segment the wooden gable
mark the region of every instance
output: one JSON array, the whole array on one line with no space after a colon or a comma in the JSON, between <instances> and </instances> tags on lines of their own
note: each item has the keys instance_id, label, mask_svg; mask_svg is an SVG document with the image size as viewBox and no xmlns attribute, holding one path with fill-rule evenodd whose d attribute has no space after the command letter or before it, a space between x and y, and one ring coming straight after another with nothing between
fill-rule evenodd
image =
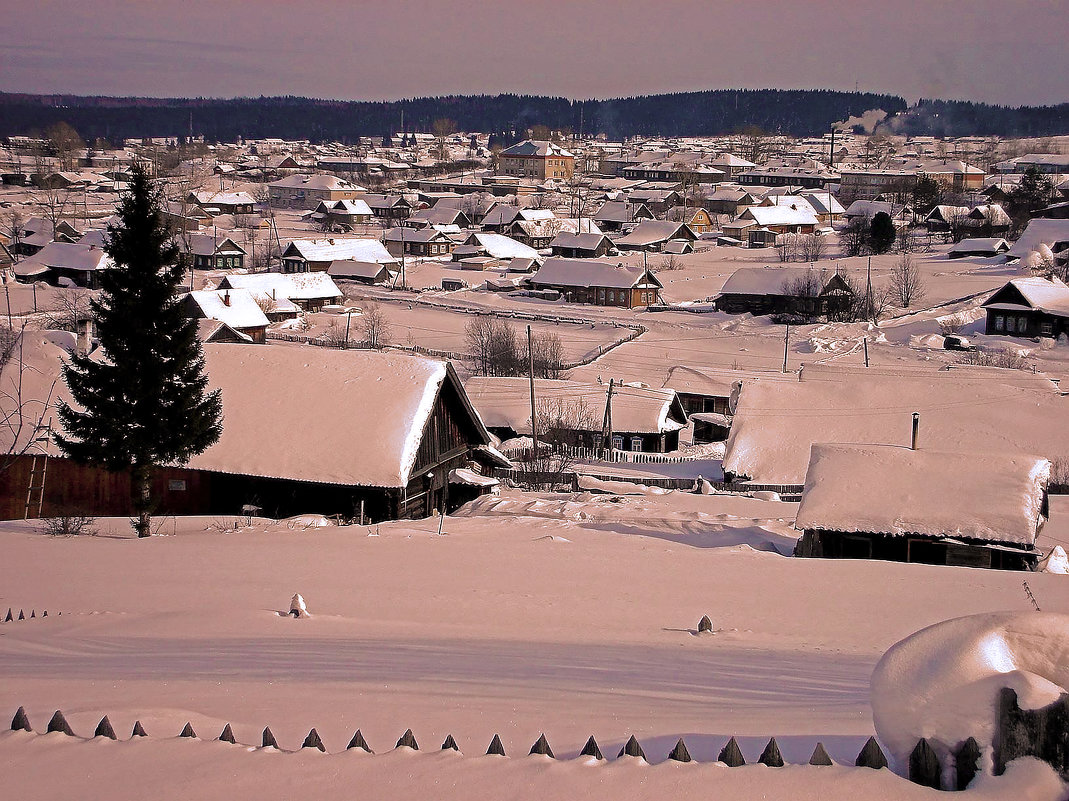
<instances>
[{"instance_id":1,"label":"wooden gable","mask_svg":"<svg viewBox=\"0 0 1069 801\"><path fill-rule=\"evenodd\" d=\"M1032 309L1032 305L1016 286L1011 283L1007 283L986 301L982 304L984 307L998 303L1018 305Z\"/></svg>"}]
</instances>

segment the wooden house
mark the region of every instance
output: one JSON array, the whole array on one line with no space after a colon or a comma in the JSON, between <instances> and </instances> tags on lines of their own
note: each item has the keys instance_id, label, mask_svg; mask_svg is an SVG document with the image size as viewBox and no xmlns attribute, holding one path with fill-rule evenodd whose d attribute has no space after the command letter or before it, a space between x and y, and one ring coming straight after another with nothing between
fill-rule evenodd
<instances>
[{"instance_id":1,"label":"wooden house","mask_svg":"<svg viewBox=\"0 0 1069 801\"><path fill-rule=\"evenodd\" d=\"M194 191L189 193L186 199L187 203L196 205L212 216L217 216L221 214L252 214L256 207L256 200L247 192L222 192Z\"/></svg>"},{"instance_id":2,"label":"wooden house","mask_svg":"<svg viewBox=\"0 0 1069 801\"><path fill-rule=\"evenodd\" d=\"M987 335L1004 335L1029 338L1038 337L1057 337L1063 334L1069 334L1069 286L1056 278L1027 277L1013 279L997 291L982 304L987 314L986 331Z\"/></svg>"},{"instance_id":3,"label":"wooden house","mask_svg":"<svg viewBox=\"0 0 1069 801\"><path fill-rule=\"evenodd\" d=\"M644 203L625 201L606 201L595 214L593 219L600 229L609 232L618 232L628 225L645 220L651 220L655 219L653 212Z\"/></svg>"},{"instance_id":4,"label":"wooden house","mask_svg":"<svg viewBox=\"0 0 1069 801\"><path fill-rule=\"evenodd\" d=\"M412 212L411 204L402 195L380 194L369 194L362 195L362 200L368 205L375 217L392 221L400 221L408 218Z\"/></svg>"},{"instance_id":5,"label":"wooden house","mask_svg":"<svg viewBox=\"0 0 1069 801\"><path fill-rule=\"evenodd\" d=\"M568 301L598 305L631 308L653 305L660 302L660 291L663 285L651 271L640 266L627 266L604 261L583 259L549 258L528 281L532 288L557 290Z\"/></svg>"},{"instance_id":6,"label":"wooden house","mask_svg":"<svg viewBox=\"0 0 1069 801\"><path fill-rule=\"evenodd\" d=\"M685 224L671 221L648 220L640 223L629 233L615 240L614 244L620 250L632 250L654 252L661 252L667 241L683 239L693 242L697 239L697 234Z\"/></svg>"},{"instance_id":7,"label":"wooden house","mask_svg":"<svg viewBox=\"0 0 1069 801\"><path fill-rule=\"evenodd\" d=\"M98 288L97 276L100 270L109 268L113 263L103 249L94 245L55 241L47 244L33 255L14 265L16 280L25 283L44 281L54 285L67 284L92 289Z\"/></svg>"},{"instance_id":8,"label":"wooden house","mask_svg":"<svg viewBox=\"0 0 1069 801\"><path fill-rule=\"evenodd\" d=\"M686 207L679 206L669 210L666 218L672 221L685 223L693 231L698 234L712 231L714 227L709 213L706 209L699 207Z\"/></svg>"},{"instance_id":9,"label":"wooden house","mask_svg":"<svg viewBox=\"0 0 1069 801\"><path fill-rule=\"evenodd\" d=\"M407 255L425 257L446 256L451 255L457 244L454 240L438 229L430 227L419 228L395 227L386 231L383 237L385 246L391 255L399 257L403 254Z\"/></svg>"},{"instance_id":10,"label":"wooden house","mask_svg":"<svg viewBox=\"0 0 1069 801\"><path fill-rule=\"evenodd\" d=\"M364 200L358 198L354 199L325 200L321 202L308 217L328 227L339 227L351 229L356 226L369 224L373 217L372 211Z\"/></svg>"},{"instance_id":11,"label":"wooden house","mask_svg":"<svg viewBox=\"0 0 1069 801\"><path fill-rule=\"evenodd\" d=\"M678 450L679 432L687 425L687 417L676 393L670 390L625 385L614 385L611 402L613 449L640 452L664 452ZM602 442L604 413L610 402L608 384L589 384L565 380L535 379L536 403L545 428L551 423L559 428L555 436L565 444L593 448L609 447ZM503 439L531 435L530 389L528 379L511 377L474 377L467 380L465 387L474 406L490 431Z\"/></svg>"},{"instance_id":12,"label":"wooden house","mask_svg":"<svg viewBox=\"0 0 1069 801\"><path fill-rule=\"evenodd\" d=\"M452 366L446 362L390 352L253 346L237 344L207 344L204 348L210 390L222 390L224 426L220 440L184 465L158 469L153 489L160 514L238 515L245 507L257 507L267 516L281 518L302 513L317 513L366 522L419 517L452 510L497 485L488 473L511 464L490 446L490 437L471 405ZM77 465L65 459L50 458L44 493L44 516L75 507L90 515L127 515L130 511L130 476ZM13 468L0 474L0 516L22 517L32 456L23 456ZM52 371L34 384L43 399L67 354L45 340Z\"/></svg>"},{"instance_id":13,"label":"wooden house","mask_svg":"<svg viewBox=\"0 0 1069 801\"><path fill-rule=\"evenodd\" d=\"M804 557L868 559L987 568L1033 570L1038 560L1035 540L1048 516L1047 487L1051 465L1048 460L1035 456L1008 453L952 452L886 445L813 444L795 526L803 531L795 553Z\"/></svg>"},{"instance_id":14,"label":"wooden house","mask_svg":"<svg viewBox=\"0 0 1069 801\"><path fill-rule=\"evenodd\" d=\"M325 271L334 261L349 260L363 262L371 262L392 266L398 261L379 240L364 238L328 238L318 239L292 240L284 250L281 257L283 272L290 273Z\"/></svg>"},{"instance_id":15,"label":"wooden house","mask_svg":"<svg viewBox=\"0 0 1069 801\"><path fill-rule=\"evenodd\" d=\"M705 370L678 365L670 369L663 386L676 392L693 426L693 442L700 443L724 441L730 433L732 410L732 398L738 390L740 380L736 371Z\"/></svg>"},{"instance_id":16,"label":"wooden house","mask_svg":"<svg viewBox=\"0 0 1069 801\"><path fill-rule=\"evenodd\" d=\"M266 329L270 322L257 300L247 289L223 289L221 290L202 290L186 293L181 300L186 316L197 319L208 319L222 322L237 331L250 337L254 344L264 344L266 340Z\"/></svg>"},{"instance_id":17,"label":"wooden house","mask_svg":"<svg viewBox=\"0 0 1069 801\"><path fill-rule=\"evenodd\" d=\"M278 304L286 300L302 311L320 311L324 305L340 303L344 296L327 272L311 272L290 274L276 273L263 273L228 275L223 277L216 289L243 289L249 291L261 306L269 311L272 304Z\"/></svg>"},{"instance_id":18,"label":"wooden house","mask_svg":"<svg viewBox=\"0 0 1069 801\"><path fill-rule=\"evenodd\" d=\"M556 235L549 244L553 256L565 258L598 258L606 256L613 248L611 240L603 234L593 233L573 233L563 232Z\"/></svg>"},{"instance_id":19,"label":"wooden house","mask_svg":"<svg viewBox=\"0 0 1069 801\"><path fill-rule=\"evenodd\" d=\"M816 316L834 314L842 309L850 299L851 289L841 275L815 270L811 267L766 267L740 267L727 280L714 301L717 310L733 314L749 313L754 315L781 314Z\"/></svg>"},{"instance_id":20,"label":"wooden house","mask_svg":"<svg viewBox=\"0 0 1069 801\"><path fill-rule=\"evenodd\" d=\"M242 269L245 265L244 260L247 252L229 237L204 234L193 234L186 237L179 237L175 239L180 251L179 257L186 265L198 270Z\"/></svg>"},{"instance_id":21,"label":"wooden house","mask_svg":"<svg viewBox=\"0 0 1069 801\"><path fill-rule=\"evenodd\" d=\"M373 262L366 262L348 259L331 261L325 272L336 280L346 280L370 285L391 283L395 274L387 265Z\"/></svg>"}]
</instances>

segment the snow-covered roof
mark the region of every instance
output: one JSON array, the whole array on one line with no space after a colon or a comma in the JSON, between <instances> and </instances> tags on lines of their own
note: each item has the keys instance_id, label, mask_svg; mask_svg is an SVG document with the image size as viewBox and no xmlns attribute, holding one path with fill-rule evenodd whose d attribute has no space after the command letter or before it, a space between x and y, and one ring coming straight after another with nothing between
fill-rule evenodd
<instances>
[{"instance_id":1,"label":"snow-covered roof","mask_svg":"<svg viewBox=\"0 0 1069 801\"><path fill-rule=\"evenodd\" d=\"M901 535L908 534L1010 543L1032 547L1040 523L1043 497L1052 464L1046 459L1025 454L943 451L886 445L820 444L813 444L803 493L796 520L796 528Z\"/></svg>"},{"instance_id":2,"label":"snow-covered roof","mask_svg":"<svg viewBox=\"0 0 1069 801\"><path fill-rule=\"evenodd\" d=\"M529 258L536 259L538 255L537 251L532 248L506 236L494 233L474 232L469 240L474 239L482 249L486 250L489 255L496 259Z\"/></svg>"},{"instance_id":3,"label":"snow-covered roof","mask_svg":"<svg viewBox=\"0 0 1069 801\"><path fill-rule=\"evenodd\" d=\"M225 236L215 236L204 234L192 234L189 238L189 252L195 255L207 256L227 254L231 255L245 255L245 250L230 238Z\"/></svg>"},{"instance_id":4,"label":"snow-covered roof","mask_svg":"<svg viewBox=\"0 0 1069 801\"><path fill-rule=\"evenodd\" d=\"M188 293L184 297L197 306L205 318L219 320L238 330L251 328L266 327L269 323L263 311L258 304L252 293L245 289L225 289L223 290L200 290Z\"/></svg>"},{"instance_id":5,"label":"snow-covered roof","mask_svg":"<svg viewBox=\"0 0 1069 801\"><path fill-rule=\"evenodd\" d=\"M358 198L356 199L342 199L334 201L324 201L328 209L336 213L357 216L372 216L372 210L364 200Z\"/></svg>"},{"instance_id":6,"label":"snow-covered roof","mask_svg":"<svg viewBox=\"0 0 1069 801\"><path fill-rule=\"evenodd\" d=\"M1022 383L1029 375L1017 370L989 371L858 368L850 371L806 364L801 381L746 380L739 397L723 464L724 470L762 482L800 484L804 481L812 443L866 444L909 444L913 411L920 413L919 447L940 450L959 450L963 447L1009 453L1036 453L1053 459L1069 451L1069 399L1056 392L1047 380L1045 388Z\"/></svg>"},{"instance_id":7,"label":"snow-covered roof","mask_svg":"<svg viewBox=\"0 0 1069 801\"><path fill-rule=\"evenodd\" d=\"M36 267L54 268L89 272L113 266L111 260L100 247L78 243L58 242L50 242L35 254L16 266L16 272L23 274L31 274L23 271Z\"/></svg>"},{"instance_id":8,"label":"snow-covered roof","mask_svg":"<svg viewBox=\"0 0 1069 801\"><path fill-rule=\"evenodd\" d=\"M1056 243L1069 242L1069 219L1060 219L1037 218L1030 220L1016 243L1012 246L1009 252L1011 256L1024 257L1044 244L1053 249Z\"/></svg>"},{"instance_id":9,"label":"snow-covered roof","mask_svg":"<svg viewBox=\"0 0 1069 801\"><path fill-rule=\"evenodd\" d=\"M1069 315L1069 286L1056 277L1048 279L1036 276L1012 279L1007 285L1017 290L1031 308L1062 316ZM1005 294L1006 285L988 299L983 305L992 308L1005 307L1006 303L997 299Z\"/></svg>"},{"instance_id":10,"label":"snow-covered roof","mask_svg":"<svg viewBox=\"0 0 1069 801\"><path fill-rule=\"evenodd\" d=\"M700 395L715 397L729 397L735 384L743 377L738 371L728 370L717 370L716 368L702 369L680 365L670 368L663 386L678 393Z\"/></svg>"},{"instance_id":11,"label":"snow-covered roof","mask_svg":"<svg viewBox=\"0 0 1069 801\"><path fill-rule=\"evenodd\" d=\"M815 226L819 222L809 203L804 203L805 208L795 208L790 205L762 206L751 206L740 216L746 218L753 218L760 226Z\"/></svg>"},{"instance_id":12,"label":"snow-covered roof","mask_svg":"<svg viewBox=\"0 0 1069 801\"><path fill-rule=\"evenodd\" d=\"M287 176L279 180L273 182L268 186L277 188L298 189L326 191L337 191L341 190L364 191L364 188L333 175L326 174L298 175Z\"/></svg>"},{"instance_id":13,"label":"snow-covered roof","mask_svg":"<svg viewBox=\"0 0 1069 801\"><path fill-rule=\"evenodd\" d=\"M256 295L269 297L273 299L306 300L341 297L343 293L325 271L289 274L275 273L234 274L225 276L217 288L226 288L245 289Z\"/></svg>"},{"instance_id":14,"label":"snow-covered roof","mask_svg":"<svg viewBox=\"0 0 1069 801\"><path fill-rule=\"evenodd\" d=\"M204 346L211 388L221 388L225 423L219 441L189 462L189 468L338 484L383 487L404 487L410 478L425 425L449 370L446 362L407 355L372 351L317 349L226 344Z\"/></svg>"},{"instance_id":15,"label":"snow-covered roof","mask_svg":"<svg viewBox=\"0 0 1069 801\"><path fill-rule=\"evenodd\" d=\"M500 155L508 157L573 157L573 154L552 142L543 140L525 140L502 150Z\"/></svg>"},{"instance_id":16,"label":"snow-covered roof","mask_svg":"<svg viewBox=\"0 0 1069 801\"><path fill-rule=\"evenodd\" d=\"M948 254L962 253L966 254L975 253L1005 253L1010 247L1006 240L1002 238L967 238L956 243L949 249Z\"/></svg>"},{"instance_id":17,"label":"snow-covered roof","mask_svg":"<svg viewBox=\"0 0 1069 801\"><path fill-rule=\"evenodd\" d=\"M686 424L686 415L676 393L670 390L622 385L613 387L612 406L613 431L628 433L658 434L682 429ZM527 378L501 377L472 377L464 385L472 403L487 426L493 428L507 427L520 434L531 434L530 386ZM582 431L600 431L608 390L608 384L590 384L565 380L535 379L536 409L541 404L562 404L566 419L577 415Z\"/></svg>"},{"instance_id":18,"label":"snow-covered roof","mask_svg":"<svg viewBox=\"0 0 1069 801\"><path fill-rule=\"evenodd\" d=\"M815 273L825 287L835 274L835 272L815 270L810 267L788 266L766 266L764 267L742 267L735 270L724 283L719 295L739 294L744 295L758 295L781 296L789 294L787 290L791 283L804 279L811 273Z\"/></svg>"},{"instance_id":19,"label":"snow-covered roof","mask_svg":"<svg viewBox=\"0 0 1069 801\"><path fill-rule=\"evenodd\" d=\"M559 232L550 243L550 247L555 248L576 248L586 250L594 250L601 246L603 242L607 240L604 234L596 233L583 233Z\"/></svg>"},{"instance_id":20,"label":"snow-covered roof","mask_svg":"<svg viewBox=\"0 0 1069 801\"><path fill-rule=\"evenodd\" d=\"M327 262L337 260L350 260L388 264L392 264L397 261L379 240L364 238L332 239L313 239L293 240L283 254L283 258L298 257L310 262Z\"/></svg>"},{"instance_id":21,"label":"snow-covered roof","mask_svg":"<svg viewBox=\"0 0 1069 801\"><path fill-rule=\"evenodd\" d=\"M609 261L589 259L554 258L547 258L545 263L530 279L531 285L620 288L626 289L634 287L642 282L648 275L652 286L661 287L660 281L640 265L625 265Z\"/></svg>"},{"instance_id":22,"label":"snow-covered roof","mask_svg":"<svg viewBox=\"0 0 1069 801\"><path fill-rule=\"evenodd\" d=\"M671 239L686 238L693 240L698 238L686 224L671 221L651 220L644 220L628 234L616 240L617 246L626 246L641 247L663 242Z\"/></svg>"},{"instance_id":23,"label":"snow-covered roof","mask_svg":"<svg viewBox=\"0 0 1069 801\"><path fill-rule=\"evenodd\" d=\"M328 275L339 278L359 278L374 279L379 277L388 268L384 265L372 262L365 262L353 260L336 260L329 264L326 271Z\"/></svg>"}]
</instances>

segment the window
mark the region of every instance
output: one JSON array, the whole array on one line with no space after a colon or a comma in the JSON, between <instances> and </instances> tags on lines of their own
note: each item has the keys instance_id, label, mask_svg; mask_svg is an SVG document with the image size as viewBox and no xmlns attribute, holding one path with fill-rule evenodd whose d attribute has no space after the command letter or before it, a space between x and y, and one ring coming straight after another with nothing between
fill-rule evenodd
<instances>
[{"instance_id":1,"label":"window","mask_svg":"<svg viewBox=\"0 0 1069 801\"><path fill-rule=\"evenodd\" d=\"M631 438L630 447L632 452L642 452L642 441L641 437L636 436Z\"/></svg>"},{"instance_id":2,"label":"window","mask_svg":"<svg viewBox=\"0 0 1069 801\"><path fill-rule=\"evenodd\" d=\"M1001 315L996 315L994 319L994 327L996 331L1003 331L1005 328L1005 318Z\"/></svg>"},{"instance_id":3,"label":"window","mask_svg":"<svg viewBox=\"0 0 1069 801\"><path fill-rule=\"evenodd\" d=\"M1008 316L1006 319L1006 331L1011 333L1015 333L1016 329L1016 318L1012 316Z\"/></svg>"},{"instance_id":4,"label":"window","mask_svg":"<svg viewBox=\"0 0 1069 801\"><path fill-rule=\"evenodd\" d=\"M623 435L615 434L612 439L613 449L622 450L624 445L624 439Z\"/></svg>"},{"instance_id":5,"label":"window","mask_svg":"<svg viewBox=\"0 0 1069 801\"><path fill-rule=\"evenodd\" d=\"M608 297L609 303L615 303L616 301L615 295L615 291L610 290L608 294Z\"/></svg>"}]
</instances>

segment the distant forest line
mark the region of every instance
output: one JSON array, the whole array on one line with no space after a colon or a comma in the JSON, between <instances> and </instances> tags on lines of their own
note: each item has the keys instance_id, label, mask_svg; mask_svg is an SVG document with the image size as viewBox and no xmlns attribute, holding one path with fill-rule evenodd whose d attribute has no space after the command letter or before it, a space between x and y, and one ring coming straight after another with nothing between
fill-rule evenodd
<instances>
[{"instance_id":1,"label":"distant forest line","mask_svg":"<svg viewBox=\"0 0 1069 801\"><path fill-rule=\"evenodd\" d=\"M186 136L191 131L211 142L234 142L238 137L298 139L352 143L358 138L431 131L435 119L451 118L461 131L496 133L521 132L536 125L590 135L601 133L613 139L636 136L723 136L753 125L767 132L800 137L822 135L836 124L878 108L888 113L885 128L897 134L945 136L992 135L1004 137L1045 137L1069 133L1069 103L1037 107L1006 107L966 101L922 100L912 107L901 97L885 94L813 90L740 89L664 94L613 99L576 101L565 98L508 94L419 98L385 102L324 100L290 96L225 99L91 97L0 93L0 136L37 134L60 121L70 124L85 140Z\"/></svg>"}]
</instances>

